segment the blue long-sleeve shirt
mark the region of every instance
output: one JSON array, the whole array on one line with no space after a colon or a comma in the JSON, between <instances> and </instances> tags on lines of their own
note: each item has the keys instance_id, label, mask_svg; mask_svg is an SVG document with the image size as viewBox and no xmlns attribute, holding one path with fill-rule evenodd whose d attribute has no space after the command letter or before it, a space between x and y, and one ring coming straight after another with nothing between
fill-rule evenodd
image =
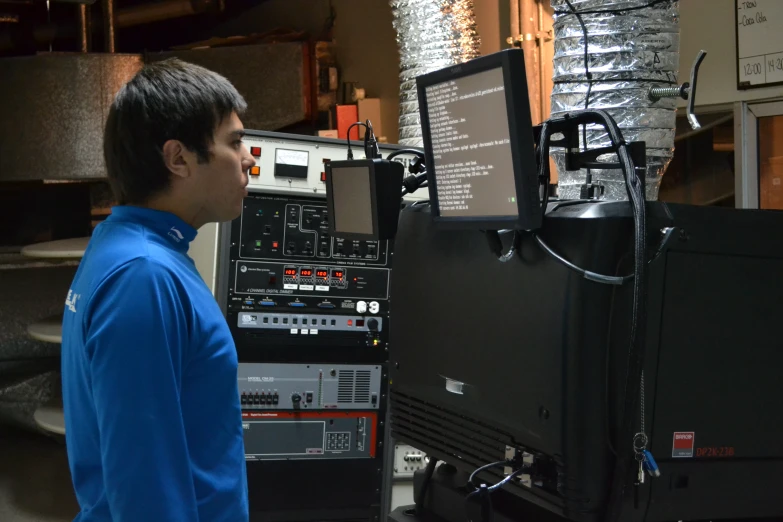
<instances>
[{"instance_id":1,"label":"blue long-sleeve shirt","mask_svg":"<svg viewBox=\"0 0 783 522\"><path fill-rule=\"evenodd\" d=\"M136 207L115 207L110 217L96 227L65 302L62 351L62 375L67 448L74 487L81 511L75 522L242 522L248 519L247 487L242 424L237 381L237 355L231 334L216 302L186 252L197 231L173 214Z\"/></svg>"}]
</instances>

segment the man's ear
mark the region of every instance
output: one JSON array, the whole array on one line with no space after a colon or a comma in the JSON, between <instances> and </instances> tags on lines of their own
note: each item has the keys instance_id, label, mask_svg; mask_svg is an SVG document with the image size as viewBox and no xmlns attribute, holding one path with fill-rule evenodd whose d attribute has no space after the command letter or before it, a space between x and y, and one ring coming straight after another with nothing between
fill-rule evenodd
<instances>
[{"instance_id":1,"label":"man's ear","mask_svg":"<svg viewBox=\"0 0 783 522\"><path fill-rule=\"evenodd\" d=\"M174 175L183 178L187 178L190 173L188 162L190 153L179 140L169 140L164 143L162 152L164 163L169 171Z\"/></svg>"}]
</instances>

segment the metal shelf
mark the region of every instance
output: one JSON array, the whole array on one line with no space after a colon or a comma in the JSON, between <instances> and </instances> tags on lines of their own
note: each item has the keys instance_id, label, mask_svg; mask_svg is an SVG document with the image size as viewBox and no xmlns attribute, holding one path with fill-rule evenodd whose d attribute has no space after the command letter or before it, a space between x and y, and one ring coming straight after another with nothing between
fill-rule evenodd
<instances>
[{"instance_id":1,"label":"metal shelf","mask_svg":"<svg viewBox=\"0 0 783 522\"><path fill-rule=\"evenodd\" d=\"M78 259L82 258L89 242L90 237L83 237L81 238L75 238L45 242L29 245L22 248L21 252L24 256L29 257L43 259Z\"/></svg>"},{"instance_id":2,"label":"metal shelf","mask_svg":"<svg viewBox=\"0 0 783 522\"><path fill-rule=\"evenodd\" d=\"M65 427L63 407L62 402L59 398L39 407L34 414L34 419L38 426L49 432L61 435L65 435Z\"/></svg>"},{"instance_id":3,"label":"metal shelf","mask_svg":"<svg viewBox=\"0 0 783 522\"><path fill-rule=\"evenodd\" d=\"M49 317L28 325L27 331L30 337L43 342L60 344L62 341L62 326L63 314L59 314L54 316Z\"/></svg>"}]
</instances>

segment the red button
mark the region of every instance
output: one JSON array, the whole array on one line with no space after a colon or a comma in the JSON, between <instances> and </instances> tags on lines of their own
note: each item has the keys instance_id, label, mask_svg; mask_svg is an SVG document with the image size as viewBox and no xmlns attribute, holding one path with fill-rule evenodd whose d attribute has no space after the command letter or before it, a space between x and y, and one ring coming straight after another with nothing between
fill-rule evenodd
<instances>
[{"instance_id":1,"label":"red button","mask_svg":"<svg viewBox=\"0 0 783 522\"><path fill-rule=\"evenodd\" d=\"M324 182L326 181L326 174L327 173L323 172L321 174L321 181Z\"/></svg>"},{"instance_id":2,"label":"red button","mask_svg":"<svg viewBox=\"0 0 783 522\"><path fill-rule=\"evenodd\" d=\"M261 147L251 147L250 151L252 156L259 157L261 156Z\"/></svg>"},{"instance_id":3,"label":"red button","mask_svg":"<svg viewBox=\"0 0 783 522\"><path fill-rule=\"evenodd\" d=\"M347 325L349 326L353 326L353 320L349 319L347 321Z\"/></svg>"},{"instance_id":4,"label":"red button","mask_svg":"<svg viewBox=\"0 0 783 522\"><path fill-rule=\"evenodd\" d=\"M272 246L272 248L278 248L279 243L277 241L273 241Z\"/></svg>"}]
</instances>

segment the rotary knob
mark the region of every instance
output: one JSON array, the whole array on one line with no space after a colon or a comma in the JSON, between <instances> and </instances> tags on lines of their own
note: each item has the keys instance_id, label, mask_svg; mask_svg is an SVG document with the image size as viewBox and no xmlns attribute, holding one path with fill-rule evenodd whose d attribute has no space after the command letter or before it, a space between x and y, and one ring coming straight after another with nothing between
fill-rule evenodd
<instances>
[{"instance_id":1,"label":"rotary knob","mask_svg":"<svg viewBox=\"0 0 783 522\"><path fill-rule=\"evenodd\" d=\"M376 331L377 330L379 325L378 320L374 319L369 319L367 322L368 329L372 331Z\"/></svg>"},{"instance_id":2,"label":"rotary knob","mask_svg":"<svg viewBox=\"0 0 783 522\"><path fill-rule=\"evenodd\" d=\"M296 393L292 394L291 399L293 406L294 409L299 409L302 398L300 394Z\"/></svg>"}]
</instances>

